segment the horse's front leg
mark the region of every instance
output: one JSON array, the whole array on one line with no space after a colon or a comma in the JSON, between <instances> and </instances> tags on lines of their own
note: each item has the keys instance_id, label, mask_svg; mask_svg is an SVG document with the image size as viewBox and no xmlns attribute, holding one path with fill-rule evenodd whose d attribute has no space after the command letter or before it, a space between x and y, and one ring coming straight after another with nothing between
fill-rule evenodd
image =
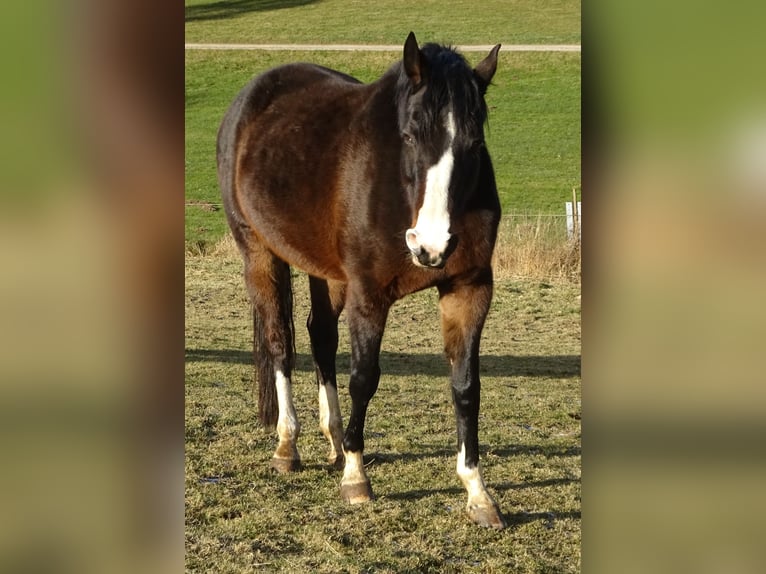
<instances>
[{"instance_id":1,"label":"horse's front leg","mask_svg":"<svg viewBox=\"0 0 766 574\"><path fill-rule=\"evenodd\" d=\"M371 500L372 490L364 469L363 459L364 441L363 435L367 408L370 401L377 389L380 377L379 358L381 342L390 303L371 300L361 293L350 292L347 304L347 311L351 340L351 369L349 387L352 404L350 417L343 441L343 448L345 459L344 473L341 483L341 497L349 503L359 503Z\"/></svg>"},{"instance_id":2,"label":"horse's front leg","mask_svg":"<svg viewBox=\"0 0 766 574\"><path fill-rule=\"evenodd\" d=\"M480 400L479 359L479 346L481 334L492 296L491 271L488 280L478 285L447 285L439 287L441 319L446 354L451 366L452 393L457 425L457 473L468 493L467 512L470 518L479 525L500 529L505 527L506 523L497 505L487 490L483 480L479 463L478 420Z\"/></svg>"}]
</instances>

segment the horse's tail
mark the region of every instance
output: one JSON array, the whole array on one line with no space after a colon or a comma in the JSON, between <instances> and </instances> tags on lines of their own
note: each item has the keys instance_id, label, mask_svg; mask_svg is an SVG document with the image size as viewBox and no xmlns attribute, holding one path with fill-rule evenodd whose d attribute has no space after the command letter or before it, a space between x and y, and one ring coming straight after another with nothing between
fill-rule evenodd
<instances>
[{"instance_id":1,"label":"horse's tail","mask_svg":"<svg viewBox=\"0 0 766 574\"><path fill-rule=\"evenodd\" d=\"M274 280L277 292L277 301L276 306L278 313L277 319L279 328L283 334L284 348L284 364L279 357L279 364L275 364L275 359L272 348L270 348L263 317L258 312L254 310L254 348L256 371L256 380L258 388L258 415L260 423L267 428L274 428L277 424L279 412L276 384L276 370L282 370L285 376L290 377L294 365L295 351L293 309L293 294L291 274L289 265L281 261L276 263Z\"/></svg>"}]
</instances>

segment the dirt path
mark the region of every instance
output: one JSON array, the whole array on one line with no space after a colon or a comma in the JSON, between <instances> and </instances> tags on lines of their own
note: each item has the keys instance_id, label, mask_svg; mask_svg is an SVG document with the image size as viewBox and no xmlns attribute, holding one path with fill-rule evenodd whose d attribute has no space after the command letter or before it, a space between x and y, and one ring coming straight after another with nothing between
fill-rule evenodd
<instances>
[{"instance_id":1,"label":"dirt path","mask_svg":"<svg viewBox=\"0 0 766 574\"><path fill-rule=\"evenodd\" d=\"M224 43L185 43L185 50L241 50L328 51L402 51L401 45L334 44L246 44ZM530 52L534 51L551 52L581 52L581 46L573 44L531 45L518 44L514 45L503 45L502 52ZM456 48L463 52L485 52L490 50L494 45L463 45Z\"/></svg>"}]
</instances>

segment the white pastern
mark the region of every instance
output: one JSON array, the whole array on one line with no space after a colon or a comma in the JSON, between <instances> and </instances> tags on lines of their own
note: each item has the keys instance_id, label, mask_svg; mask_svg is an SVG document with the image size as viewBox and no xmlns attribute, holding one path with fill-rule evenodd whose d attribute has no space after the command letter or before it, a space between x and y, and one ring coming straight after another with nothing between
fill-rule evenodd
<instances>
[{"instance_id":1,"label":"white pastern","mask_svg":"<svg viewBox=\"0 0 766 574\"><path fill-rule=\"evenodd\" d=\"M291 443L295 442L300 432L300 428L293 402L290 381L281 371L277 370L275 375L279 412L277 427L277 432L281 442L286 441Z\"/></svg>"},{"instance_id":2,"label":"white pastern","mask_svg":"<svg viewBox=\"0 0 766 574\"><path fill-rule=\"evenodd\" d=\"M450 236L450 220L448 208L449 188L452 176L454 161L452 146L456 131L453 115L449 112L447 118L447 129L449 136L448 147L436 164L427 170L424 201L419 211L414 229L407 230L406 241L409 248L414 251L423 249L430 253L439 254L445 252Z\"/></svg>"},{"instance_id":3,"label":"white pastern","mask_svg":"<svg viewBox=\"0 0 766 574\"><path fill-rule=\"evenodd\" d=\"M367 481L367 477L364 469L362 452L345 452L344 450L345 458L344 474L341 483L350 485L353 484L363 483Z\"/></svg>"},{"instance_id":4,"label":"white pastern","mask_svg":"<svg viewBox=\"0 0 766 574\"><path fill-rule=\"evenodd\" d=\"M486 490L479 465L473 468L467 468L465 461L466 456L465 449L465 445L462 445L461 450L457 458L457 473L468 493L468 506L492 506L494 502Z\"/></svg>"},{"instance_id":5,"label":"white pastern","mask_svg":"<svg viewBox=\"0 0 766 574\"><path fill-rule=\"evenodd\" d=\"M330 441L331 447L330 458L333 458L341 452L342 430L342 423L336 387L325 384L320 384L318 393L320 428L326 438Z\"/></svg>"}]
</instances>

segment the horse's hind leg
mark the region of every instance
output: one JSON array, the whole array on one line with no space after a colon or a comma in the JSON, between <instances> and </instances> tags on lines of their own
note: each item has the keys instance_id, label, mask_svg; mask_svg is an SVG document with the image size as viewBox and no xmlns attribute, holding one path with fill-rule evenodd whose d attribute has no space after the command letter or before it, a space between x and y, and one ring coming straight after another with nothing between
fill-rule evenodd
<instances>
[{"instance_id":1,"label":"horse's hind leg","mask_svg":"<svg viewBox=\"0 0 766 574\"><path fill-rule=\"evenodd\" d=\"M480 397L479 362L479 342L492 294L491 274L487 281L480 285L444 286L439 287L441 319L446 354L451 366L452 397L456 416L458 441L457 473L468 493L467 512L470 518L479 525L500 529L507 525L497 505L486 489L479 464L478 421Z\"/></svg>"},{"instance_id":2,"label":"horse's hind leg","mask_svg":"<svg viewBox=\"0 0 766 574\"><path fill-rule=\"evenodd\" d=\"M279 442L272 459L272 467L281 473L296 470L300 467L300 459L296 444L300 429L292 398L291 375L294 359L294 345L292 307L292 289L289 264L279 259L264 246L253 239L244 244L240 243L245 262L245 280L253 306L254 330L254 355L256 363L256 377L259 389L259 418L264 427L271 428L276 424Z\"/></svg>"},{"instance_id":3,"label":"horse's hind leg","mask_svg":"<svg viewBox=\"0 0 766 574\"><path fill-rule=\"evenodd\" d=\"M330 444L329 463L338 469L343 469L344 459L342 450L343 430L338 398L336 378L336 356L338 344L338 319L345 301L345 283L329 282L310 276L311 310L307 323L317 376L320 416L320 428Z\"/></svg>"}]
</instances>

